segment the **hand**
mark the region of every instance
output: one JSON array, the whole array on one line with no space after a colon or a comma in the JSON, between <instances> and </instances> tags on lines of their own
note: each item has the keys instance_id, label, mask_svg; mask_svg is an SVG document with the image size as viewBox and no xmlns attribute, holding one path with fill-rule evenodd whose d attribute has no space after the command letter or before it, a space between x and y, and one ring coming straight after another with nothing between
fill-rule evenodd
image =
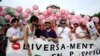
<instances>
[{"instance_id":1,"label":"hand","mask_svg":"<svg viewBox=\"0 0 100 56\"><path fill-rule=\"evenodd\" d=\"M49 39L48 37L48 41L52 41L52 40L51 36Z\"/></svg>"},{"instance_id":2,"label":"hand","mask_svg":"<svg viewBox=\"0 0 100 56\"><path fill-rule=\"evenodd\" d=\"M46 38L42 36L41 36L42 40L44 40L45 42Z\"/></svg>"},{"instance_id":3,"label":"hand","mask_svg":"<svg viewBox=\"0 0 100 56\"><path fill-rule=\"evenodd\" d=\"M31 50L29 48L28 53L29 54L27 55L32 56Z\"/></svg>"},{"instance_id":4,"label":"hand","mask_svg":"<svg viewBox=\"0 0 100 56\"><path fill-rule=\"evenodd\" d=\"M62 39L62 37L57 37L60 39Z\"/></svg>"},{"instance_id":5,"label":"hand","mask_svg":"<svg viewBox=\"0 0 100 56\"><path fill-rule=\"evenodd\" d=\"M23 40L23 37L19 37L18 40Z\"/></svg>"},{"instance_id":6,"label":"hand","mask_svg":"<svg viewBox=\"0 0 100 56\"><path fill-rule=\"evenodd\" d=\"M74 38L70 38L70 41L74 40L72 39Z\"/></svg>"},{"instance_id":7,"label":"hand","mask_svg":"<svg viewBox=\"0 0 100 56\"><path fill-rule=\"evenodd\" d=\"M37 37L35 36L33 36L33 39L37 39Z\"/></svg>"}]
</instances>

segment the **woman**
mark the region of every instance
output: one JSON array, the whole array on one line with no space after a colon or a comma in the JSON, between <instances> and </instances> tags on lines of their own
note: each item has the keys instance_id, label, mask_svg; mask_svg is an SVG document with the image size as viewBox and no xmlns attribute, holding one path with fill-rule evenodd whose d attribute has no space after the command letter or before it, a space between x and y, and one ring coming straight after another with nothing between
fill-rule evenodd
<instances>
[{"instance_id":1,"label":"woman","mask_svg":"<svg viewBox=\"0 0 100 56\"><path fill-rule=\"evenodd\" d=\"M14 19L13 18L11 22L12 26L13 27L10 27L7 31L6 35L8 38L8 44L7 49L7 55L6 56L14 55L12 54L14 53L10 54L8 52L12 51L10 52L13 52L11 48L11 45L15 43L19 43L19 40L20 42L23 38L21 35L21 31L19 25L19 20L15 18ZM19 55L20 56L19 53L17 56ZM14 48L13 47L13 49L14 49ZM9 50L9 49L10 49L11 50Z\"/></svg>"},{"instance_id":2,"label":"woman","mask_svg":"<svg viewBox=\"0 0 100 56\"><path fill-rule=\"evenodd\" d=\"M34 16L32 16L29 21L29 24L26 25L23 30L23 33L25 46L27 48L28 54L28 55L32 55L30 48L28 46L28 41L29 43L28 39L31 40L33 40L38 37L35 36L36 27L38 23L38 19L39 21L38 17Z\"/></svg>"},{"instance_id":3,"label":"woman","mask_svg":"<svg viewBox=\"0 0 100 56\"><path fill-rule=\"evenodd\" d=\"M72 40L73 39L71 34L70 27L69 29L66 25L66 20L63 20L63 18L60 22L60 27L57 28L57 33L58 37L62 38L60 39Z\"/></svg>"},{"instance_id":4,"label":"woman","mask_svg":"<svg viewBox=\"0 0 100 56\"><path fill-rule=\"evenodd\" d=\"M46 40L51 41L55 42L53 43L58 43L58 39L56 33L51 27L51 23L49 22L45 22L45 29L41 31L41 38L44 40L48 39Z\"/></svg>"},{"instance_id":5,"label":"woman","mask_svg":"<svg viewBox=\"0 0 100 56\"><path fill-rule=\"evenodd\" d=\"M77 27L75 31L76 35L77 40L78 39L82 39L85 38L90 39L89 33L85 23L80 23L80 26Z\"/></svg>"}]
</instances>

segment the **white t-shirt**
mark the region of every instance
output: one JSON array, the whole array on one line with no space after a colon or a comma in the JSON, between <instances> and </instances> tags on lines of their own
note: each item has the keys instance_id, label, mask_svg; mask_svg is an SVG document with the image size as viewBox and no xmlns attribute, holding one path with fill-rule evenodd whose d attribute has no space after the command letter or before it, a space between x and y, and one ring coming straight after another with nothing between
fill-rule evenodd
<instances>
[{"instance_id":1,"label":"white t-shirt","mask_svg":"<svg viewBox=\"0 0 100 56\"><path fill-rule=\"evenodd\" d=\"M66 27L65 28L59 27L57 28L57 34L59 37L62 37L62 39L69 39L69 32L70 32L70 28ZM62 31L63 31L63 32ZM62 32L62 33L61 32Z\"/></svg>"},{"instance_id":2,"label":"white t-shirt","mask_svg":"<svg viewBox=\"0 0 100 56\"><path fill-rule=\"evenodd\" d=\"M14 38L21 37L21 32L20 27L16 28L16 29L12 27L8 29L7 32L6 36L9 38L10 37Z\"/></svg>"},{"instance_id":3,"label":"white t-shirt","mask_svg":"<svg viewBox=\"0 0 100 56\"><path fill-rule=\"evenodd\" d=\"M24 53L23 53L21 48L17 50L15 50L12 48L12 44L14 44L14 42L10 42L8 38L7 50L6 51L6 56L25 56ZM6 36L9 38L11 37L14 38L20 38L21 36L21 32L20 27L16 28L16 29L12 27L8 29L7 32ZM21 47L22 45L19 40L17 43L20 43Z\"/></svg>"},{"instance_id":4,"label":"white t-shirt","mask_svg":"<svg viewBox=\"0 0 100 56\"><path fill-rule=\"evenodd\" d=\"M85 31L87 30L83 30L80 26L76 28L78 29L75 30L75 33L80 35L81 36L85 36L87 32Z\"/></svg>"}]
</instances>

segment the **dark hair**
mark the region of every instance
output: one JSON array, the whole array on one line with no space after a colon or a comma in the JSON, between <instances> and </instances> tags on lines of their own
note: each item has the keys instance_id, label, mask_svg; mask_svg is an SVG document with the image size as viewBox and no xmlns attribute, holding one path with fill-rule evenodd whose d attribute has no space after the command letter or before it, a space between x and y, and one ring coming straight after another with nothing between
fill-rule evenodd
<instances>
[{"instance_id":1,"label":"dark hair","mask_svg":"<svg viewBox=\"0 0 100 56\"><path fill-rule=\"evenodd\" d=\"M11 23L13 23L17 21L18 23L19 21L19 19L15 18L14 17L11 21Z\"/></svg>"},{"instance_id":2,"label":"dark hair","mask_svg":"<svg viewBox=\"0 0 100 56\"><path fill-rule=\"evenodd\" d=\"M52 24L49 22L45 22L45 24Z\"/></svg>"},{"instance_id":3,"label":"dark hair","mask_svg":"<svg viewBox=\"0 0 100 56\"><path fill-rule=\"evenodd\" d=\"M31 23L34 21L35 22L39 20L38 17L33 15L33 17L32 15L29 21Z\"/></svg>"},{"instance_id":4,"label":"dark hair","mask_svg":"<svg viewBox=\"0 0 100 56\"><path fill-rule=\"evenodd\" d=\"M65 19L61 19L60 22L61 23L63 21L67 21Z\"/></svg>"},{"instance_id":5,"label":"dark hair","mask_svg":"<svg viewBox=\"0 0 100 56\"><path fill-rule=\"evenodd\" d=\"M79 24L77 23L72 24L75 25L79 26Z\"/></svg>"},{"instance_id":6,"label":"dark hair","mask_svg":"<svg viewBox=\"0 0 100 56\"><path fill-rule=\"evenodd\" d=\"M84 28L86 27L86 24L83 25L83 23L80 23L80 26Z\"/></svg>"}]
</instances>

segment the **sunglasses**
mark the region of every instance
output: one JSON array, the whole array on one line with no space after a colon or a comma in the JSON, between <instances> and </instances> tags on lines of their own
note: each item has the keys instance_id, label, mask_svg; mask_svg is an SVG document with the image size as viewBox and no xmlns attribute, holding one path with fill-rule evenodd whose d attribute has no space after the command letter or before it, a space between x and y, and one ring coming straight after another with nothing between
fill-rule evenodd
<instances>
[{"instance_id":1,"label":"sunglasses","mask_svg":"<svg viewBox=\"0 0 100 56\"><path fill-rule=\"evenodd\" d=\"M64 24L66 23L62 23L60 24Z\"/></svg>"}]
</instances>

